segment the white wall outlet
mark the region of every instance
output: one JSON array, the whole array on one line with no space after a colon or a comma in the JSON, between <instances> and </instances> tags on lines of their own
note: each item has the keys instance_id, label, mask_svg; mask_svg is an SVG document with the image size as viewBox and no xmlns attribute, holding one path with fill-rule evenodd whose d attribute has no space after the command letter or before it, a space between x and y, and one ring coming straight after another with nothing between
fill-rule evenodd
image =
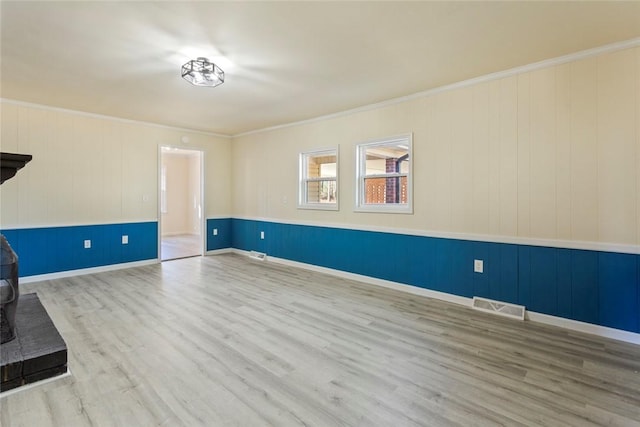
<instances>
[{"instance_id":1,"label":"white wall outlet","mask_svg":"<svg viewBox=\"0 0 640 427\"><path fill-rule=\"evenodd\" d=\"M477 259L475 260L474 261L474 272L479 273L483 273L483 260L479 260Z\"/></svg>"},{"instance_id":2,"label":"white wall outlet","mask_svg":"<svg viewBox=\"0 0 640 427\"><path fill-rule=\"evenodd\" d=\"M213 235L216 236L218 235L218 230L219 229L215 228L213 230Z\"/></svg>"},{"instance_id":3,"label":"white wall outlet","mask_svg":"<svg viewBox=\"0 0 640 427\"><path fill-rule=\"evenodd\" d=\"M128 244L128 235L122 235L122 242L123 246L124 244Z\"/></svg>"},{"instance_id":4,"label":"white wall outlet","mask_svg":"<svg viewBox=\"0 0 640 427\"><path fill-rule=\"evenodd\" d=\"M87 249L91 248L91 240L84 240L84 248Z\"/></svg>"},{"instance_id":5,"label":"white wall outlet","mask_svg":"<svg viewBox=\"0 0 640 427\"><path fill-rule=\"evenodd\" d=\"M150 196L148 194L144 194L142 197L142 201L145 202L145 203L150 201Z\"/></svg>"},{"instance_id":6,"label":"white wall outlet","mask_svg":"<svg viewBox=\"0 0 640 427\"><path fill-rule=\"evenodd\" d=\"M264 239L265 237L264 231L261 231L260 234L260 239Z\"/></svg>"}]
</instances>

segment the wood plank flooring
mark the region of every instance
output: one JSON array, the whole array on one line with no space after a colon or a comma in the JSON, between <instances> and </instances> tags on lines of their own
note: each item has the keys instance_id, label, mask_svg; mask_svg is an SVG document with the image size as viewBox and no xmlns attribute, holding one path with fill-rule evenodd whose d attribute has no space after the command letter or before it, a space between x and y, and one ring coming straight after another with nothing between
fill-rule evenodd
<instances>
[{"instance_id":1,"label":"wood plank flooring","mask_svg":"<svg viewBox=\"0 0 640 427\"><path fill-rule=\"evenodd\" d=\"M0 399L0 424L4 426L376 426L640 426L640 347L539 324L508 320L447 303L317 273L226 254L172 261L149 266L23 285L23 292L36 291L68 344L72 376Z\"/></svg>"},{"instance_id":2,"label":"wood plank flooring","mask_svg":"<svg viewBox=\"0 0 640 427\"><path fill-rule=\"evenodd\" d=\"M202 239L200 235L186 234L181 235L162 236L161 241L161 260L171 260L175 259L202 255Z\"/></svg>"}]
</instances>

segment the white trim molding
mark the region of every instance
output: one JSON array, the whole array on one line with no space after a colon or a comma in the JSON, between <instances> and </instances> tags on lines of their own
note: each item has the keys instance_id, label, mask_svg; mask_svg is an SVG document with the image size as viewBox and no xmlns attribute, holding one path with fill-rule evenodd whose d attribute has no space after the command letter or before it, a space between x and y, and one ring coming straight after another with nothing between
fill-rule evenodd
<instances>
[{"instance_id":1,"label":"white trim molding","mask_svg":"<svg viewBox=\"0 0 640 427\"><path fill-rule=\"evenodd\" d=\"M134 224L143 223L158 222L157 217L152 219L129 220L115 221L109 221L97 223L89 222L68 223L48 224L15 225L14 224L6 225L0 225L0 231L21 230L26 229L30 230L34 229L49 228L83 227L88 226L118 225L123 224Z\"/></svg>"},{"instance_id":2,"label":"white trim molding","mask_svg":"<svg viewBox=\"0 0 640 427\"><path fill-rule=\"evenodd\" d=\"M423 237L440 238L493 243L498 243L566 249L572 249L630 254L640 255L640 245L603 242L578 241L554 239L546 239L527 237L492 235L429 230L397 228L339 223L325 223L310 221L286 220L263 217L254 217L234 216L233 219L267 222L289 225L299 225L316 227L378 232L384 233L408 235Z\"/></svg>"},{"instance_id":3,"label":"white trim molding","mask_svg":"<svg viewBox=\"0 0 640 427\"><path fill-rule=\"evenodd\" d=\"M224 249L210 250L205 252L205 256L218 255L222 254L229 253L233 252L233 249L229 248L222 248Z\"/></svg>"},{"instance_id":4,"label":"white trim molding","mask_svg":"<svg viewBox=\"0 0 640 427\"><path fill-rule=\"evenodd\" d=\"M229 139L231 135L203 131L199 130L176 127L157 123L134 120L88 112L63 108L28 102L5 98L0 98L0 103L44 110L65 113L80 116L105 120L109 120L129 124L135 124L157 128L203 135Z\"/></svg>"},{"instance_id":5,"label":"white trim molding","mask_svg":"<svg viewBox=\"0 0 640 427\"><path fill-rule=\"evenodd\" d=\"M63 271L59 272L21 277L19 279L21 284L25 284L57 279L104 272L130 268L156 264L160 262L159 259L153 259L124 263L113 264L109 265L89 268Z\"/></svg>"},{"instance_id":6,"label":"white trim molding","mask_svg":"<svg viewBox=\"0 0 640 427\"><path fill-rule=\"evenodd\" d=\"M384 101L309 119L234 134L233 138L271 131L323 121L383 108L453 90L481 83L493 81L520 74L595 56L640 46L640 37L577 52L566 55L537 62L477 77L451 84Z\"/></svg>"}]
</instances>

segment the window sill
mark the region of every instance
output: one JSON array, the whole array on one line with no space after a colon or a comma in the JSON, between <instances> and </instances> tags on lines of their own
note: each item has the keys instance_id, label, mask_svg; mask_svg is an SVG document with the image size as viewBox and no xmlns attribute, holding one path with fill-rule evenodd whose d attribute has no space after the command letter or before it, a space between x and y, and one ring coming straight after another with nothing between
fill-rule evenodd
<instances>
[{"instance_id":1,"label":"window sill","mask_svg":"<svg viewBox=\"0 0 640 427\"><path fill-rule=\"evenodd\" d=\"M396 206L374 205L368 206L358 206L354 208L354 212L363 213L381 213L404 214L413 214L413 210L412 206Z\"/></svg>"},{"instance_id":2,"label":"window sill","mask_svg":"<svg viewBox=\"0 0 640 427\"><path fill-rule=\"evenodd\" d=\"M316 205L298 205L297 207L298 209L307 210L313 210L332 211L336 211L340 210L338 204L318 204Z\"/></svg>"}]
</instances>

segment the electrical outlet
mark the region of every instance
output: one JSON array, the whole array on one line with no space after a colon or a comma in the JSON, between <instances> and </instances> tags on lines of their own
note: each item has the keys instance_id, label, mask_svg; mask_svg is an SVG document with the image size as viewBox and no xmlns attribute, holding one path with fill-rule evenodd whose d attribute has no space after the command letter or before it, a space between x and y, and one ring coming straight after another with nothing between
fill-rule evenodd
<instances>
[{"instance_id":1,"label":"electrical outlet","mask_svg":"<svg viewBox=\"0 0 640 427\"><path fill-rule=\"evenodd\" d=\"M478 259L474 260L474 272L479 273L483 273L483 260L476 260Z\"/></svg>"},{"instance_id":2,"label":"electrical outlet","mask_svg":"<svg viewBox=\"0 0 640 427\"><path fill-rule=\"evenodd\" d=\"M128 244L128 235L122 235L122 242L123 246L124 244Z\"/></svg>"},{"instance_id":3,"label":"electrical outlet","mask_svg":"<svg viewBox=\"0 0 640 427\"><path fill-rule=\"evenodd\" d=\"M91 240L84 240L84 248L87 249L91 248Z\"/></svg>"},{"instance_id":4,"label":"electrical outlet","mask_svg":"<svg viewBox=\"0 0 640 427\"><path fill-rule=\"evenodd\" d=\"M264 239L265 238L265 234L264 231L261 231L260 234L260 239Z\"/></svg>"},{"instance_id":5,"label":"electrical outlet","mask_svg":"<svg viewBox=\"0 0 640 427\"><path fill-rule=\"evenodd\" d=\"M218 235L218 229L214 228L213 231L213 235L216 236Z\"/></svg>"}]
</instances>

